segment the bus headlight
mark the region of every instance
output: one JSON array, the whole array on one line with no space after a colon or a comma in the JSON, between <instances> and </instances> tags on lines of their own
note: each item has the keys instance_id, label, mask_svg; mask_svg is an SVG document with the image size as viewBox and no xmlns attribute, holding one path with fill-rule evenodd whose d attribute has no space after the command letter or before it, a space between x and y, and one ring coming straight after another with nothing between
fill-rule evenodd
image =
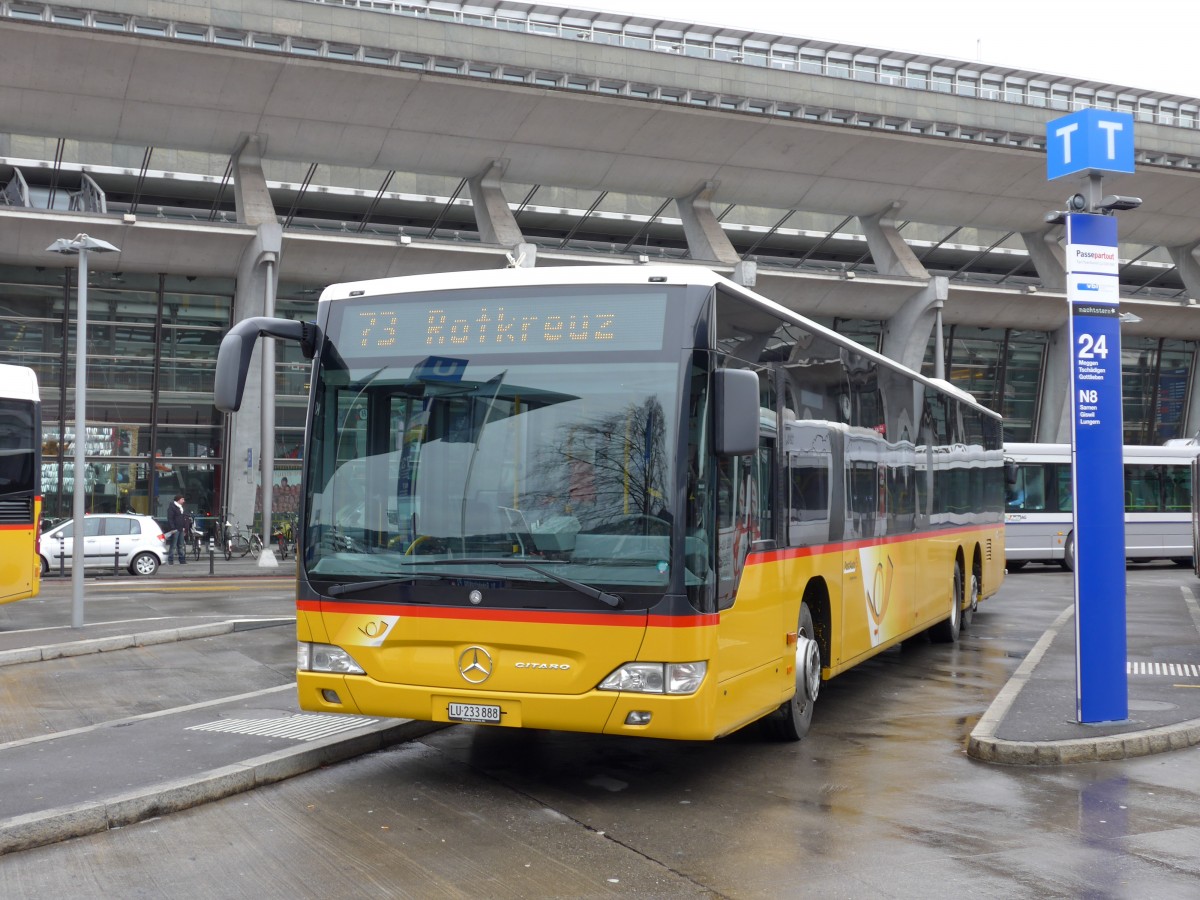
<instances>
[{"instance_id":1,"label":"bus headlight","mask_svg":"<svg viewBox=\"0 0 1200 900\"><path fill-rule=\"evenodd\" d=\"M698 690L706 674L707 665L705 661L682 663L664 663L632 662L622 665L608 676L598 685L598 689L644 693L691 694Z\"/></svg>"},{"instance_id":2,"label":"bus headlight","mask_svg":"<svg viewBox=\"0 0 1200 900\"><path fill-rule=\"evenodd\" d=\"M301 671L310 671L343 674L365 674L365 670L343 649L336 646L319 643L297 642L297 669Z\"/></svg>"}]
</instances>

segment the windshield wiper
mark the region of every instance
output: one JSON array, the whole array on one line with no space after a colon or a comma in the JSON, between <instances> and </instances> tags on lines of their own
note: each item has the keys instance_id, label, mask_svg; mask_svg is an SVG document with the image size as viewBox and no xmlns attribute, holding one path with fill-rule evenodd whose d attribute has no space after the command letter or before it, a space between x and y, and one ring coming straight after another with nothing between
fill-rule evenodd
<instances>
[{"instance_id":1,"label":"windshield wiper","mask_svg":"<svg viewBox=\"0 0 1200 900\"><path fill-rule=\"evenodd\" d=\"M518 559L507 557L490 558L492 557L460 558L416 560L405 563L409 565L494 565L513 568L525 568L538 573L550 579L573 589L585 596L603 603L613 608L619 608L624 602L620 596L560 575L542 568L546 564L536 560Z\"/></svg>"},{"instance_id":2,"label":"windshield wiper","mask_svg":"<svg viewBox=\"0 0 1200 900\"><path fill-rule=\"evenodd\" d=\"M421 578L430 578L435 579L439 577L435 575L426 575L408 574L401 577L360 582L352 582L335 584L325 592L330 596L338 596L376 588L394 586L408 583Z\"/></svg>"}]
</instances>

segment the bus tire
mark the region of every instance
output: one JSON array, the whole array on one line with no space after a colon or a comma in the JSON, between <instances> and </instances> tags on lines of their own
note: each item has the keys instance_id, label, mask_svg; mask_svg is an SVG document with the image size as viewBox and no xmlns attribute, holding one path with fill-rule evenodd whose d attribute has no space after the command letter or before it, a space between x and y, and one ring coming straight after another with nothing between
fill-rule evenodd
<instances>
[{"instance_id":1,"label":"bus tire","mask_svg":"<svg viewBox=\"0 0 1200 900\"><path fill-rule=\"evenodd\" d=\"M768 717L767 723L773 736L779 740L793 742L801 740L810 729L816 700L821 686L821 660L811 611L806 603L801 603L799 616L795 656L795 673L796 687L795 694Z\"/></svg>"},{"instance_id":2,"label":"bus tire","mask_svg":"<svg viewBox=\"0 0 1200 900\"><path fill-rule=\"evenodd\" d=\"M962 622L962 609L964 598L964 577L961 565L956 561L952 578L952 585L950 611L948 618L934 625L930 630L930 636L933 641L939 643L955 643L959 638Z\"/></svg>"},{"instance_id":3,"label":"bus tire","mask_svg":"<svg viewBox=\"0 0 1200 900\"><path fill-rule=\"evenodd\" d=\"M1074 572L1075 563L1073 532L1068 535L1064 544L1064 556L1060 563L1063 569Z\"/></svg>"},{"instance_id":4,"label":"bus tire","mask_svg":"<svg viewBox=\"0 0 1200 900\"><path fill-rule=\"evenodd\" d=\"M973 572L969 581L968 592L965 608L962 613L961 628L970 628L977 610L981 591L981 581L978 572Z\"/></svg>"}]
</instances>

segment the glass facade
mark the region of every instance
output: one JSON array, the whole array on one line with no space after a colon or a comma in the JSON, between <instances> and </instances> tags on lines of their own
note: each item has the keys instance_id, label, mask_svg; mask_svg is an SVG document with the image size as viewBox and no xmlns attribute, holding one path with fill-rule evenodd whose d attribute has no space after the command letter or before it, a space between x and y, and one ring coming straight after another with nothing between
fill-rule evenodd
<instances>
[{"instance_id":1,"label":"glass facade","mask_svg":"<svg viewBox=\"0 0 1200 900\"><path fill-rule=\"evenodd\" d=\"M1047 355L1048 336L1045 332L953 326L944 331L945 342L944 357L948 381L970 393L983 404L1002 413L1004 417L1004 438L1006 442L1027 442L1037 440L1036 429L1039 407L1039 391ZM922 373L931 376L935 373L935 338L930 338Z\"/></svg>"},{"instance_id":2,"label":"glass facade","mask_svg":"<svg viewBox=\"0 0 1200 900\"><path fill-rule=\"evenodd\" d=\"M1125 444L1161 444L1169 439L1189 437L1184 431L1189 392L1190 374L1195 358L1195 342L1158 338L1122 338L1122 348L1124 440Z\"/></svg>"},{"instance_id":3,"label":"glass facade","mask_svg":"<svg viewBox=\"0 0 1200 900\"><path fill-rule=\"evenodd\" d=\"M86 510L93 513L129 511L162 517L172 497L181 492L200 516L221 514L225 417L213 407L212 390L217 349L232 320L233 279L91 272L88 291L86 472ZM43 512L48 519L70 516L74 493L76 290L77 269L0 267L0 362L33 367L38 375L43 405ZM277 402L276 481L297 482L310 368L295 345L279 343L277 357ZM278 314L291 318L312 317L317 293L297 290L294 298L280 297Z\"/></svg>"},{"instance_id":4,"label":"glass facade","mask_svg":"<svg viewBox=\"0 0 1200 900\"><path fill-rule=\"evenodd\" d=\"M91 273L88 295L87 509L92 512L132 511L161 517L174 494L183 493L200 516L222 514L226 421L211 402L217 348L232 319L234 280L155 274ZM77 269L0 266L0 362L30 366L37 371L43 399L43 512L49 519L70 515L74 485L74 361ZM1038 432L1039 394L1047 363L1049 337L1046 332L954 326L945 329L945 361L949 380L1005 416L1005 441L1051 440ZM1158 444L1184 436L1195 341L1125 337L1122 348L1125 443ZM294 342L276 342L276 415L274 513L293 512L300 470L311 367ZM319 290L284 282L279 285L276 314L289 319L313 318ZM881 349L884 322L840 319L821 321L873 350ZM922 371L934 373L934 341L931 337ZM261 484L257 489L256 510L261 510Z\"/></svg>"}]
</instances>

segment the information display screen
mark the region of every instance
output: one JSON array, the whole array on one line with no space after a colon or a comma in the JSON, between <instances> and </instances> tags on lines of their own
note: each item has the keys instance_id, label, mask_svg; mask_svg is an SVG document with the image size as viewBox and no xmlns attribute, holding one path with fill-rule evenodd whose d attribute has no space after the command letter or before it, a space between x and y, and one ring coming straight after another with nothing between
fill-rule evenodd
<instances>
[{"instance_id":1,"label":"information display screen","mask_svg":"<svg viewBox=\"0 0 1200 900\"><path fill-rule=\"evenodd\" d=\"M339 303L331 316L332 336L342 357L355 359L452 354L484 355L517 352L521 353L661 350L667 311L667 293L640 289L552 296L492 295L416 294L385 298L372 298Z\"/></svg>"}]
</instances>

